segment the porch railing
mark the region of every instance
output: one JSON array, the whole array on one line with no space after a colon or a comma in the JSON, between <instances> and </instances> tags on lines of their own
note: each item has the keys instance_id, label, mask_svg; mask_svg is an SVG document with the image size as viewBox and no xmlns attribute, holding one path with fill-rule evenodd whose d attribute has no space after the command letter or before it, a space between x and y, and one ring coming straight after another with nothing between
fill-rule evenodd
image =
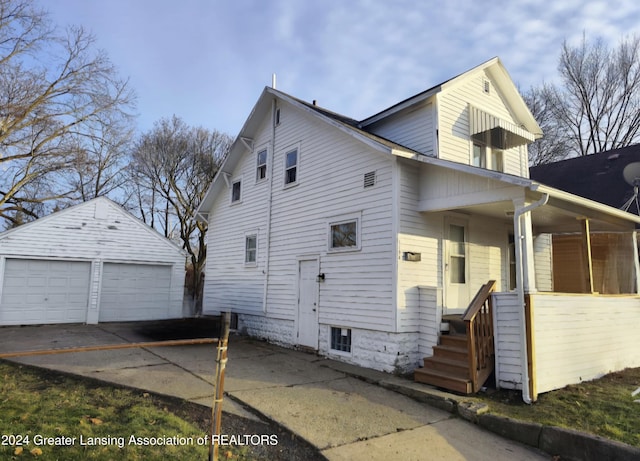
<instances>
[{"instance_id":1,"label":"porch railing","mask_svg":"<svg viewBox=\"0 0 640 461\"><path fill-rule=\"evenodd\" d=\"M491 293L495 290L496 281L492 280L482 286L463 315L462 319L466 326L468 350L469 375L473 388L472 392L477 392L494 370L494 331Z\"/></svg>"}]
</instances>

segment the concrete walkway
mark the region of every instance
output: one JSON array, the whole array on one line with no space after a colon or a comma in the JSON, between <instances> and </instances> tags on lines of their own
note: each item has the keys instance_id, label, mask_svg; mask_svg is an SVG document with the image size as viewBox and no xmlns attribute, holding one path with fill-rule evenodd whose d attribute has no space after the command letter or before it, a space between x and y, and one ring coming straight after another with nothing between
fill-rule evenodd
<instances>
[{"instance_id":1,"label":"concrete walkway","mask_svg":"<svg viewBox=\"0 0 640 461\"><path fill-rule=\"evenodd\" d=\"M423 403L388 389L396 386L415 387L416 393L426 386L385 374L321 358L315 355L282 348L240 336L231 336L229 346L225 385L227 396L223 404L224 411L251 418L263 415L315 445L328 460L469 460L480 461L549 460L550 456L488 432L444 410ZM215 345L195 345L47 355L21 358L13 361L67 372L181 398L208 406L212 404L215 363ZM0 328L0 352L149 341L174 338L159 338L152 325L118 323L95 325L70 325Z\"/></svg>"}]
</instances>

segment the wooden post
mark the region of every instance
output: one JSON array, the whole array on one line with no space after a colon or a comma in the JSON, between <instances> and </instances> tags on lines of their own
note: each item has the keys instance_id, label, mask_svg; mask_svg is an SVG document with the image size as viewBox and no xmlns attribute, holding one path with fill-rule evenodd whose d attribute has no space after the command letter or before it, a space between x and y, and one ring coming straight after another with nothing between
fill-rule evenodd
<instances>
[{"instance_id":1,"label":"wooden post","mask_svg":"<svg viewBox=\"0 0 640 461\"><path fill-rule=\"evenodd\" d=\"M221 420L225 370L227 359L227 349L230 326L230 313L225 311L223 319L222 331L218 342L216 363L215 386L210 436L208 461L217 461L218 457L219 443L218 443L221 430Z\"/></svg>"},{"instance_id":2,"label":"wooden post","mask_svg":"<svg viewBox=\"0 0 640 461\"><path fill-rule=\"evenodd\" d=\"M581 220L583 237L583 245L585 257L587 263L586 284L589 293L594 293L593 268L592 257L592 253L590 233L590 226L588 218L578 218Z\"/></svg>"},{"instance_id":3,"label":"wooden post","mask_svg":"<svg viewBox=\"0 0 640 461\"><path fill-rule=\"evenodd\" d=\"M532 401L535 402L538 396L537 387L537 378L535 352L535 329L533 313L533 302L530 294L525 294L525 317L526 327L527 353L528 355L527 360L529 376L529 391Z\"/></svg>"}]
</instances>

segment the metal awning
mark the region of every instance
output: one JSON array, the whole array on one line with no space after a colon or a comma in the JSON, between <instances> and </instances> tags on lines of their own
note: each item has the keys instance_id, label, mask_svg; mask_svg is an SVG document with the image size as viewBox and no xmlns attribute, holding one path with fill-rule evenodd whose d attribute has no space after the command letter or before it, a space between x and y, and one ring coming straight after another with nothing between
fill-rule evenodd
<instances>
[{"instance_id":1,"label":"metal awning","mask_svg":"<svg viewBox=\"0 0 640 461\"><path fill-rule=\"evenodd\" d=\"M507 149L528 144L536 140L535 135L524 129L510 122L487 113L473 106L469 106L470 116L470 134L472 139L482 142L499 149Z\"/></svg>"}]
</instances>

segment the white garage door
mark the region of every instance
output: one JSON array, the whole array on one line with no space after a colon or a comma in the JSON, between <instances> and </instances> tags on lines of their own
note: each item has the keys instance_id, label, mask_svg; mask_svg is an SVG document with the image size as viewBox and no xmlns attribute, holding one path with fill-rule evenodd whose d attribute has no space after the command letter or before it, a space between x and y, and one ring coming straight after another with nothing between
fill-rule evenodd
<instances>
[{"instance_id":1,"label":"white garage door","mask_svg":"<svg viewBox=\"0 0 640 461\"><path fill-rule=\"evenodd\" d=\"M44 324L59 323L78 323L85 322L89 298L90 270L91 266L90 262L33 260L29 259L6 259L0 304L0 325Z\"/></svg>"},{"instance_id":2,"label":"white garage door","mask_svg":"<svg viewBox=\"0 0 640 461\"><path fill-rule=\"evenodd\" d=\"M123 321L169 319L171 272L171 266L135 264L104 263L100 302L99 321Z\"/></svg>"}]
</instances>

